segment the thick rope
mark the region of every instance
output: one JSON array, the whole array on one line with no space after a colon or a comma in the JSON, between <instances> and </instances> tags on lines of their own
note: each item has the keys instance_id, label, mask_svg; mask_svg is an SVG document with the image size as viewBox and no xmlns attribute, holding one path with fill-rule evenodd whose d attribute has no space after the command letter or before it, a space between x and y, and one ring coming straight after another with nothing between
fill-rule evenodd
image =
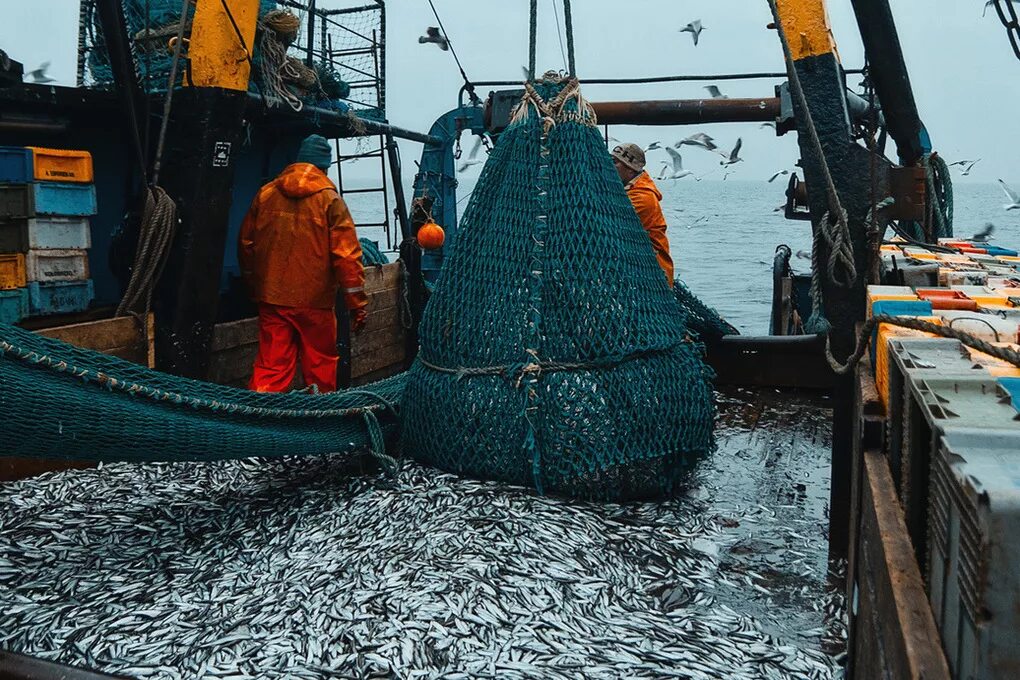
<instances>
[{"instance_id":1,"label":"thick rope","mask_svg":"<svg viewBox=\"0 0 1020 680\"><path fill-rule=\"evenodd\" d=\"M158 136L151 181L146 193L139 233L128 285L114 315L141 314L143 318L148 315L154 290L167 262L176 230L177 216L177 205L158 184L173 98L190 0L184 0L182 6L166 93L164 97L163 115Z\"/></svg>"},{"instance_id":2,"label":"thick rope","mask_svg":"<svg viewBox=\"0 0 1020 680\"><path fill-rule=\"evenodd\" d=\"M837 360L831 352L830 339L826 337L825 356L832 370L839 375L844 375L859 362L866 352L871 335L879 324L885 323L915 330L922 331L957 340L967 346L1014 365L1020 368L1020 353L1008 347L1001 347L981 339L973 335L951 327L912 317L898 316L880 314L874 316L863 325L857 339L855 350L844 363Z\"/></svg>"},{"instance_id":3,"label":"thick rope","mask_svg":"<svg viewBox=\"0 0 1020 680\"><path fill-rule=\"evenodd\" d=\"M581 93L580 86L576 78L563 78L553 70L543 74L543 82L567 83L559 93L546 102L530 82L525 83L525 93L516 108L511 118L513 124L526 118L530 105L543 120L543 131L546 133L559 122L570 121L593 127L597 127L597 117L593 108ZM570 99L577 102L576 111L565 111L565 105Z\"/></svg>"},{"instance_id":4,"label":"thick rope","mask_svg":"<svg viewBox=\"0 0 1020 680\"><path fill-rule=\"evenodd\" d=\"M934 228L932 235L932 239L953 237L953 225L954 207L951 174L945 160L936 154L928 154L922 157L922 165L925 171L928 209L930 217L929 222Z\"/></svg>"},{"instance_id":5,"label":"thick rope","mask_svg":"<svg viewBox=\"0 0 1020 680\"><path fill-rule=\"evenodd\" d=\"M529 44L528 81L534 81L536 77L537 43L537 28L538 0L530 0L530 7Z\"/></svg>"},{"instance_id":6,"label":"thick rope","mask_svg":"<svg viewBox=\"0 0 1020 680\"><path fill-rule=\"evenodd\" d=\"M635 360L655 356L670 354L688 341L660 349L646 350L621 356L607 357L580 362L545 361L538 359L537 351L532 349L525 350L531 357L530 361L498 365L453 368L433 364L422 357L418 358L425 367L438 372L454 375L459 379L484 376L499 376L513 379L518 385L525 376L540 376L545 373L586 371L611 369Z\"/></svg>"},{"instance_id":7,"label":"thick rope","mask_svg":"<svg viewBox=\"0 0 1020 680\"><path fill-rule=\"evenodd\" d=\"M284 101L294 112L300 112L304 106L302 100L291 92L284 81L286 77L299 82L303 75L297 71L288 59L286 43L268 23L262 18L259 23L261 27L259 41L260 56L258 68L265 92L271 101L279 102Z\"/></svg>"},{"instance_id":8,"label":"thick rope","mask_svg":"<svg viewBox=\"0 0 1020 680\"><path fill-rule=\"evenodd\" d=\"M143 319L149 313L153 293L168 260L177 225L177 207L165 190L158 186L152 186L146 190L145 203L139 229L139 238L136 248L129 283L115 313L118 317L133 314L141 314Z\"/></svg>"},{"instance_id":9,"label":"thick rope","mask_svg":"<svg viewBox=\"0 0 1020 680\"><path fill-rule=\"evenodd\" d=\"M576 77L576 68L574 44L571 4L571 0L563 0L564 9L565 27L568 56L568 72L571 77Z\"/></svg>"}]
</instances>

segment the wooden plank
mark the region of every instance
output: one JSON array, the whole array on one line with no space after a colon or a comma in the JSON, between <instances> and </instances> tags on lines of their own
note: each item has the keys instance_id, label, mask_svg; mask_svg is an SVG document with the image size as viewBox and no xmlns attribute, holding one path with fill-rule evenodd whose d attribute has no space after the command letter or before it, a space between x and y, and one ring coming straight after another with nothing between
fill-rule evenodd
<instances>
[{"instance_id":1,"label":"wooden plank","mask_svg":"<svg viewBox=\"0 0 1020 680\"><path fill-rule=\"evenodd\" d=\"M146 337L144 331L134 317L120 317L41 329L36 331L40 335L62 341L76 346L103 352L112 348L136 347L140 357L137 362L148 366L149 345L152 336Z\"/></svg>"},{"instance_id":2,"label":"wooden plank","mask_svg":"<svg viewBox=\"0 0 1020 680\"><path fill-rule=\"evenodd\" d=\"M215 324L211 344L211 351L214 353L245 345L258 344L258 317L254 317L226 323Z\"/></svg>"},{"instance_id":3,"label":"wooden plank","mask_svg":"<svg viewBox=\"0 0 1020 680\"><path fill-rule=\"evenodd\" d=\"M365 291L368 293L387 288L395 288L399 286L401 280L399 263L392 263L377 267L371 266L365 268Z\"/></svg>"},{"instance_id":4,"label":"wooden plank","mask_svg":"<svg viewBox=\"0 0 1020 680\"><path fill-rule=\"evenodd\" d=\"M386 329L404 332L401 323L399 310L393 306L392 308L371 312L367 315L364 327L361 329L360 334L364 334ZM359 335L355 335L354 337L355 341Z\"/></svg>"},{"instance_id":5,"label":"wooden plank","mask_svg":"<svg viewBox=\"0 0 1020 680\"><path fill-rule=\"evenodd\" d=\"M353 336L352 343L351 358L356 358L388 346L395 345L404 346L405 336L404 330L397 325L375 331L364 331Z\"/></svg>"},{"instance_id":6,"label":"wooden plank","mask_svg":"<svg viewBox=\"0 0 1020 680\"><path fill-rule=\"evenodd\" d=\"M352 387L361 386L387 378L396 375L404 370L403 363L393 364L371 372L352 378Z\"/></svg>"},{"instance_id":7,"label":"wooden plank","mask_svg":"<svg viewBox=\"0 0 1020 680\"><path fill-rule=\"evenodd\" d=\"M938 633L909 537L886 458L879 450L868 450L863 453L861 532L859 544L857 578L859 605L853 654L853 677L860 679L882 677L917 680L949 680L950 676Z\"/></svg>"},{"instance_id":8,"label":"wooden plank","mask_svg":"<svg viewBox=\"0 0 1020 680\"><path fill-rule=\"evenodd\" d=\"M14 457L0 457L0 482L7 482L37 476L49 472L54 472L72 469L84 469L96 467L96 463L84 461L72 461L53 459L25 458Z\"/></svg>"},{"instance_id":9,"label":"wooden plank","mask_svg":"<svg viewBox=\"0 0 1020 680\"><path fill-rule=\"evenodd\" d=\"M403 344L379 348L354 358L352 362L352 378L375 371L394 364L402 364L406 355L406 350Z\"/></svg>"},{"instance_id":10,"label":"wooden plank","mask_svg":"<svg viewBox=\"0 0 1020 680\"><path fill-rule=\"evenodd\" d=\"M366 309L369 313L398 308L400 300L400 292L395 289L387 289L368 294L368 304Z\"/></svg>"},{"instance_id":11,"label":"wooden plank","mask_svg":"<svg viewBox=\"0 0 1020 680\"><path fill-rule=\"evenodd\" d=\"M207 378L212 382L220 384L233 384L240 381L246 384L251 375L257 350L257 344L248 344L221 350L211 357Z\"/></svg>"}]
</instances>

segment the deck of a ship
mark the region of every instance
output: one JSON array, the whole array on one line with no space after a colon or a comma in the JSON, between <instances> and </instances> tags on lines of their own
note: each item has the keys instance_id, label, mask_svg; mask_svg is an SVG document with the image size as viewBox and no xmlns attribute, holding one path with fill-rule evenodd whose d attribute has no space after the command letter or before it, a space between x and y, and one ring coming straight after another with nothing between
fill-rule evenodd
<instances>
[{"instance_id":1,"label":"deck of a ship","mask_svg":"<svg viewBox=\"0 0 1020 680\"><path fill-rule=\"evenodd\" d=\"M318 677L379 673L405 677L719 677L829 678L839 673L832 652L843 647L841 593L827 581L826 511L830 413L823 399L777 391L732 389L719 394L718 450L701 463L685 496L658 503L607 505L568 502L497 485L463 480L408 464L395 480L361 474L338 458L148 466L108 465L0 485L0 596L0 648L137 677Z\"/></svg>"}]
</instances>

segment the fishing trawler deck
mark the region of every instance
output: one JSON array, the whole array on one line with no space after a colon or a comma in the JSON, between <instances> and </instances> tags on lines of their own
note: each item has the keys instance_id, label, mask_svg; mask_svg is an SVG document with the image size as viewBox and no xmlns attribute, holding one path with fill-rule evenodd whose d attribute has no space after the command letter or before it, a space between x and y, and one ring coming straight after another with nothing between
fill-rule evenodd
<instances>
[{"instance_id":1,"label":"fishing trawler deck","mask_svg":"<svg viewBox=\"0 0 1020 680\"><path fill-rule=\"evenodd\" d=\"M829 418L827 399L807 393L727 388L719 396L718 450L699 464L685 493L667 502L602 505L538 496L523 489L461 479L406 462L394 480L363 472L360 461L334 457L154 465L107 464L97 469L49 474L2 486L0 500L8 511L0 520L0 610L0 648L84 667L143 678L204 677L546 677L829 678L837 675L843 642L842 595L826 578Z\"/></svg>"}]
</instances>

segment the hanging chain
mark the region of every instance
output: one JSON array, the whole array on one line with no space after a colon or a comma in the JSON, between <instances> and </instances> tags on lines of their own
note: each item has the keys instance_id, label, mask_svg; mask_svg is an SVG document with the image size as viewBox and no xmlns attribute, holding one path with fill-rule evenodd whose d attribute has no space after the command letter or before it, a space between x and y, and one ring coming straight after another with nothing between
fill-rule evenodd
<instances>
[{"instance_id":1,"label":"hanging chain","mask_svg":"<svg viewBox=\"0 0 1020 680\"><path fill-rule=\"evenodd\" d=\"M1009 40L1013 50L1018 59L1020 59L1020 18L1014 5L1012 0L995 0L995 10L1001 22L1006 29Z\"/></svg>"}]
</instances>

